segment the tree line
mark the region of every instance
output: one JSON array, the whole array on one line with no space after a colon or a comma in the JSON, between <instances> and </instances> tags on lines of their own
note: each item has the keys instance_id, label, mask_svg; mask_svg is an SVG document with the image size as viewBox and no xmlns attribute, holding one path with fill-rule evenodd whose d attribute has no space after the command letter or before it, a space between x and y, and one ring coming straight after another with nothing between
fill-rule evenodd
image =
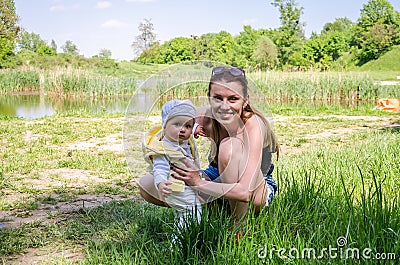
<instances>
[{"instance_id":1,"label":"tree line","mask_svg":"<svg viewBox=\"0 0 400 265\"><path fill-rule=\"evenodd\" d=\"M275 29L254 29L250 26L244 26L240 33L234 36L225 30L217 33L207 33L200 36L182 37L174 38L161 44L156 38L154 27L150 19L145 19L139 26L139 35L135 37L132 47L136 53L135 61L142 63L170 64L198 60L210 60L251 69L304 69L315 68L323 70L330 69L343 69L351 65L361 65L378 57L400 43L400 13L386 0L370 0L361 8L359 18L354 22L347 18L336 18L335 21L326 23L320 33L313 32L310 38L306 38L304 32L305 23L301 19L304 9L294 0L273 0L271 4L279 9L281 25ZM23 61L28 61L36 56L42 56L46 57L57 55L57 45L53 39L49 45L38 34L26 32L18 24L18 17L16 13L14 0L0 0L0 68L11 67ZM78 48L69 39L61 48L64 56L78 56ZM103 49L94 57L109 66L115 63L111 58L111 50Z\"/></svg>"},{"instance_id":2,"label":"tree line","mask_svg":"<svg viewBox=\"0 0 400 265\"><path fill-rule=\"evenodd\" d=\"M195 60L210 60L253 69L307 69L311 67L324 70L333 68L342 69L350 65L361 65L378 57L400 43L400 13L386 0L370 0L362 7L358 20L354 22L347 18L338 18L334 21L326 23L319 34L314 32L309 39L305 39L304 30L305 23L300 20L304 9L294 0L274 0L271 4L279 9L281 26L275 29L254 29L250 26L244 26L242 31L236 36L232 36L229 32L209 33L200 36L178 37L161 44L155 38L154 27L150 20L146 20L138 26L141 34L137 36L132 46L138 51L137 61L143 63L171 64Z\"/></svg>"}]
</instances>

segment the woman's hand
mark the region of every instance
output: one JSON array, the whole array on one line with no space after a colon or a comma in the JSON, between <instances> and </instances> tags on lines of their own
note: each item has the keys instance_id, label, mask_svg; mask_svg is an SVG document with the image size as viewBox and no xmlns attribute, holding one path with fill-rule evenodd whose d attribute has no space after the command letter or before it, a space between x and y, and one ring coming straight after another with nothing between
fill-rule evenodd
<instances>
[{"instance_id":1,"label":"woman's hand","mask_svg":"<svg viewBox=\"0 0 400 265\"><path fill-rule=\"evenodd\" d=\"M183 160L181 165L178 166L174 164L171 164L171 168L175 173L170 174L175 178L183 181L190 186L197 186L199 185L201 180L199 170L196 166L185 160Z\"/></svg>"},{"instance_id":2,"label":"woman's hand","mask_svg":"<svg viewBox=\"0 0 400 265\"><path fill-rule=\"evenodd\" d=\"M159 183L157 187L158 187L158 192L160 197L162 201L165 201L165 197L166 199L172 193L172 189L168 187L168 186L172 184L170 181L163 181Z\"/></svg>"},{"instance_id":3,"label":"woman's hand","mask_svg":"<svg viewBox=\"0 0 400 265\"><path fill-rule=\"evenodd\" d=\"M209 137L208 136L203 126L202 125L198 125L196 128L196 130L194 132L194 138L197 138L195 139L199 138L199 136L205 137Z\"/></svg>"}]
</instances>

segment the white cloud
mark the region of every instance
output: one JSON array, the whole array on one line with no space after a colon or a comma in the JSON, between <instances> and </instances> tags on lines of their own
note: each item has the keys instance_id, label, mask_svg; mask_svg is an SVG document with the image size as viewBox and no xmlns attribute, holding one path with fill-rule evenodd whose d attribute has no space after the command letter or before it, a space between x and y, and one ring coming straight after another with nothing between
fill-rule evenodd
<instances>
[{"instance_id":1,"label":"white cloud","mask_svg":"<svg viewBox=\"0 0 400 265\"><path fill-rule=\"evenodd\" d=\"M143 2L141 3L150 2L154 2L157 0L126 0L126 2Z\"/></svg>"},{"instance_id":2,"label":"white cloud","mask_svg":"<svg viewBox=\"0 0 400 265\"><path fill-rule=\"evenodd\" d=\"M73 5L68 6L62 5L54 5L50 7L50 11L55 12L59 11L63 11L73 9L78 9L80 8L80 4L78 3Z\"/></svg>"},{"instance_id":3,"label":"white cloud","mask_svg":"<svg viewBox=\"0 0 400 265\"><path fill-rule=\"evenodd\" d=\"M52 12L57 11L61 11L65 10L65 6L61 5L56 5L58 6L52 6L50 7L50 11L54 11Z\"/></svg>"},{"instance_id":4,"label":"white cloud","mask_svg":"<svg viewBox=\"0 0 400 265\"><path fill-rule=\"evenodd\" d=\"M128 27L129 25L123 22L113 19L107 21L101 25L102 28L113 29L118 29Z\"/></svg>"},{"instance_id":5,"label":"white cloud","mask_svg":"<svg viewBox=\"0 0 400 265\"><path fill-rule=\"evenodd\" d=\"M242 21L243 25L250 25L254 24L259 20L256 18L252 18L250 19L246 19Z\"/></svg>"},{"instance_id":6,"label":"white cloud","mask_svg":"<svg viewBox=\"0 0 400 265\"><path fill-rule=\"evenodd\" d=\"M98 8L102 9L107 8L112 6L112 3L108 1L101 1L96 3L96 8Z\"/></svg>"}]
</instances>

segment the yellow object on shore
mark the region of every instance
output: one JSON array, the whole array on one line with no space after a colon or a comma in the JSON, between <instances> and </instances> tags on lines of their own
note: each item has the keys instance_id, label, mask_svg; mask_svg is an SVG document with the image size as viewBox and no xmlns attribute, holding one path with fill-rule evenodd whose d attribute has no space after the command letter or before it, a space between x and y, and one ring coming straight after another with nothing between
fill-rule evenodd
<instances>
[{"instance_id":1,"label":"yellow object on shore","mask_svg":"<svg viewBox=\"0 0 400 265\"><path fill-rule=\"evenodd\" d=\"M392 112L400 112L400 101L397 99L379 99L377 103L376 109L381 110Z\"/></svg>"}]
</instances>

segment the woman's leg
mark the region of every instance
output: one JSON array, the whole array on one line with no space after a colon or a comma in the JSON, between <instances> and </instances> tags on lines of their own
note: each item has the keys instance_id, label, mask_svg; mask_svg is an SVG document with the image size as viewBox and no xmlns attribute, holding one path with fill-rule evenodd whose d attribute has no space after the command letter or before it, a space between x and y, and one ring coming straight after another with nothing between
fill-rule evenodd
<instances>
[{"instance_id":1,"label":"woman's leg","mask_svg":"<svg viewBox=\"0 0 400 265\"><path fill-rule=\"evenodd\" d=\"M237 183L240 178L242 173L244 172L246 153L244 149L243 143L240 139L233 137L229 137L231 138L226 138L221 142L219 148L218 163L218 167L220 174L222 183ZM228 200L230 205L231 211L234 216L236 221L238 221L244 216L248 209L249 203L236 200ZM250 190L250 184L249 187Z\"/></svg>"},{"instance_id":2,"label":"woman's leg","mask_svg":"<svg viewBox=\"0 0 400 265\"><path fill-rule=\"evenodd\" d=\"M147 174L139 179L138 183L140 194L147 202L157 205L162 206L169 207L165 202L160 199L158 191L154 185L154 179L153 175L149 174Z\"/></svg>"}]
</instances>

